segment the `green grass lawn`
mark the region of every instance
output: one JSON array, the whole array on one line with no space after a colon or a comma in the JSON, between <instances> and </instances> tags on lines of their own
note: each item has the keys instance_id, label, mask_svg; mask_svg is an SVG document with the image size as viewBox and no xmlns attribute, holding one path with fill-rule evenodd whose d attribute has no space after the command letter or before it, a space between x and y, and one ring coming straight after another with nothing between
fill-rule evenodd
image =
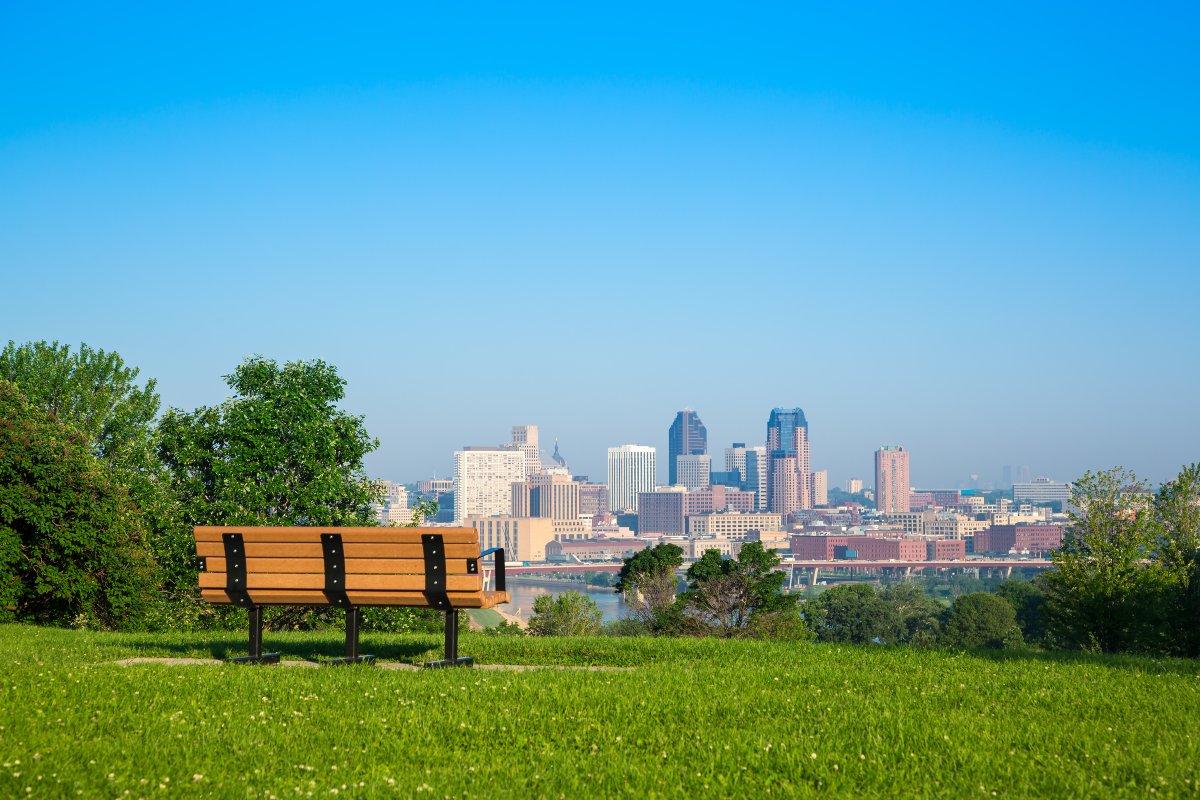
<instances>
[{"instance_id":1,"label":"green grass lawn","mask_svg":"<svg viewBox=\"0 0 1200 800\"><path fill-rule=\"evenodd\" d=\"M1200 663L1031 655L985 656L914 650L739 642L610 638L543 640L463 634L460 649L485 664L624 666L630 670L390 670L368 666L310 669L229 665L119 666L111 662L131 656L218 656L241 654L245 643L235 634L105 634L0 625L0 797L611 797L847 796L1008 797L1197 796L1200 777ZM409 660L438 655L437 637L368 635L363 648L387 660ZM331 634L268 634L267 646L291 658L340 654L341 637Z\"/></svg>"}]
</instances>

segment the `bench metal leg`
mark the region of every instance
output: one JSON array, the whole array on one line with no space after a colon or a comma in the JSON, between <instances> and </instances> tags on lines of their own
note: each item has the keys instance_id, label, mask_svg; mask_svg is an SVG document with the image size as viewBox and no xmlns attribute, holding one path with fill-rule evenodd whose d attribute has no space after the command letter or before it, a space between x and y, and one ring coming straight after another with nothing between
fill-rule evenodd
<instances>
[{"instance_id":1,"label":"bench metal leg","mask_svg":"<svg viewBox=\"0 0 1200 800\"><path fill-rule=\"evenodd\" d=\"M445 656L443 660L424 663L425 668L437 668L455 666L473 666L473 659L469 657L458 657L458 642L459 622L457 610L452 609L445 612Z\"/></svg>"},{"instance_id":2,"label":"bench metal leg","mask_svg":"<svg viewBox=\"0 0 1200 800\"><path fill-rule=\"evenodd\" d=\"M226 659L228 663L278 663L280 659L279 653L270 653L264 654L262 650L263 610L261 606L254 606L248 609L249 626L249 656Z\"/></svg>"},{"instance_id":3,"label":"bench metal leg","mask_svg":"<svg viewBox=\"0 0 1200 800\"><path fill-rule=\"evenodd\" d=\"M346 623L344 657L340 659L334 659L321 662L326 665L337 665L367 663L374 663L375 655L363 655L359 653L359 636L362 620L362 613L361 608L349 605L346 609Z\"/></svg>"}]
</instances>

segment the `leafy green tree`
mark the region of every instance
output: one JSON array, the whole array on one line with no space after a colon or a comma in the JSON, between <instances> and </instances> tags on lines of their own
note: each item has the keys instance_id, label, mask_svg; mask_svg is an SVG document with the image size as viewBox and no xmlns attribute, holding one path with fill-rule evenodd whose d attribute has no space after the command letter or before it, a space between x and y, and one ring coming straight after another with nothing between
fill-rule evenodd
<instances>
[{"instance_id":1,"label":"leafy green tree","mask_svg":"<svg viewBox=\"0 0 1200 800\"><path fill-rule=\"evenodd\" d=\"M583 594L571 591L553 595L541 595L536 598L533 605L533 613L528 624L528 634L536 636L597 636L601 631L602 614L594 600Z\"/></svg>"},{"instance_id":2,"label":"leafy green tree","mask_svg":"<svg viewBox=\"0 0 1200 800\"><path fill-rule=\"evenodd\" d=\"M726 559L716 550L708 550L686 571L690 589L680 597L685 613L705 627L713 629L725 637L747 635L770 615L783 615L794 611L799 598L795 595L784 595L781 590L786 576L773 568L781 562L777 554L764 548L760 542L750 540L742 545L737 558Z\"/></svg>"},{"instance_id":3,"label":"leafy green tree","mask_svg":"<svg viewBox=\"0 0 1200 800\"><path fill-rule=\"evenodd\" d=\"M1021 631L1023 640L1029 645L1041 645L1046 643L1047 632L1044 607L1046 599L1039 582L1020 580L1007 580L997 586L996 593L1013 607L1017 624Z\"/></svg>"},{"instance_id":4,"label":"leafy green tree","mask_svg":"<svg viewBox=\"0 0 1200 800\"><path fill-rule=\"evenodd\" d=\"M938 602L929 597L919 585L912 581L905 581L891 585L878 594L879 599L889 606L898 625L899 632L898 643L930 646L936 643L940 624L939 619L944 607Z\"/></svg>"},{"instance_id":5,"label":"leafy green tree","mask_svg":"<svg viewBox=\"0 0 1200 800\"><path fill-rule=\"evenodd\" d=\"M14 382L31 404L80 432L88 448L103 464L115 482L126 489L131 500L141 509L145 520L146 542L158 564L166 589L175 590L178 584L195 580L190 568L193 558L190 532L181 519L179 506L170 490L169 479L156 455L154 425L160 403L154 378L138 386L139 369L127 366L117 353L94 349L84 343L73 353L70 346L40 341L18 345L11 340L0 353L0 378Z\"/></svg>"},{"instance_id":6,"label":"leafy green tree","mask_svg":"<svg viewBox=\"0 0 1200 800\"><path fill-rule=\"evenodd\" d=\"M644 549L625 559L614 587L634 614L649 630L659 632L670 629L678 623L676 610L674 606L678 584L676 572L682 564L682 549L675 544L661 543L653 547Z\"/></svg>"},{"instance_id":7,"label":"leafy green tree","mask_svg":"<svg viewBox=\"0 0 1200 800\"><path fill-rule=\"evenodd\" d=\"M0 354L0 378L15 383L29 402L82 433L88 445L97 457L112 464L119 464L148 439L159 407L155 380L149 379L143 388L137 385L138 369L126 366L119 354L93 349L84 342L74 354L69 345L39 341L18 345L10 340Z\"/></svg>"},{"instance_id":8,"label":"leafy green tree","mask_svg":"<svg viewBox=\"0 0 1200 800\"><path fill-rule=\"evenodd\" d=\"M1016 615L1012 605L1003 598L995 594L984 592L978 592L960 596L953 602L940 633L940 643L947 646L965 648L1002 648L1019 646L1022 642L1021 632L1016 622Z\"/></svg>"},{"instance_id":9,"label":"leafy green tree","mask_svg":"<svg viewBox=\"0 0 1200 800\"><path fill-rule=\"evenodd\" d=\"M863 582L833 587L824 592L814 601L806 605L805 614L819 642L866 644L894 644L901 638L901 624L893 607L879 597L874 587Z\"/></svg>"},{"instance_id":10,"label":"leafy green tree","mask_svg":"<svg viewBox=\"0 0 1200 800\"><path fill-rule=\"evenodd\" d=\"M1147 601L1156 594L1161 577L1148 561L1155 542L1156 527L1146 488L1132 473L1120 468L1087 474L1073 484L1070 519L1061 547L1053 553L1054 568L1045 575L1046 606L1051 632L1068 647L1111 653L1153 647L1147 632L1156 627L1147 620L1153 613L1153 604Z\"/></svg>"},{"instance_id":11,"label":"leafy green tree","mask_svg":"<svg viewBox=\"0 0 1200 800\"><path fill-rule=\"evenodd\" d=\"M15 618L53 624L79 624L101 627L137 627L156 601L157 571L144 542L146 532L143 517L126 493L91 452L89 438L25 398L12 381L0 380L0 609L15 609Z\"/></svg>"},{"instance_id":12,"label":"leafy green tree","mask_svg":"<svg viewBox=\"0 0 1200 800\"><path fill-rule=\"evenodd\" d=\"M1162 485L1154 497L1153 505L1158 537L1155 549L1166 578L1165 599L1169 647L1175 653L1191 657L1200 656L1200 463L1183 467L1175 479Z\"/></svg>"},{"instance_id":13,"label":"leafy green tree","mask_svg":"<svg viewBox=\"0 0 1200 800\"><path fill-rule=\"evenodd\" d=\"M345 381L338 376L334 367L319 360L290 362L281 367L274 361L257 356L244 361L225 379L236 395L217 408L202 407L192 412L170 409L159 424L159 454L169 470L188 525L223 524L368 525L374 520L368 505L380 497L379 487L365 476L362 459L379 444L365 430L362 417L350 415L336 408L344 396Z\"/></svg>"}]
</instances>

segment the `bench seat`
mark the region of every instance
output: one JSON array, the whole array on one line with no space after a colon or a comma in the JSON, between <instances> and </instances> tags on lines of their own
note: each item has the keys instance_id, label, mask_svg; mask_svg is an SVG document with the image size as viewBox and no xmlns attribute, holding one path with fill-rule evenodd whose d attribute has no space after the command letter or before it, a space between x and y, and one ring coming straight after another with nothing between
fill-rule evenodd
<instances>
[{"instance_id":1,"label":"bench seat","mask_svg":"<svg viewBox=\"0 0 1200 800\"><path fill-rule=\"evenodd\" d=\"M411 607L436 609L447 613L447 662L470 661L457 658L457 609L488 609L512 600L504 585L504 550L481 552L478 532L471 528L302 527L198 526L193 529L199 566L198 583L202 599L213 604L233 604L251 610L251 659L261 658L261 612L262 606L338 606L347 610L347 657L357 657L357 629L361 607ZM484 571L489 565L495 573L495 589L484 586ZM482 557L494 555L493 565L481 564Z\"/></svg>"}]
</instances>

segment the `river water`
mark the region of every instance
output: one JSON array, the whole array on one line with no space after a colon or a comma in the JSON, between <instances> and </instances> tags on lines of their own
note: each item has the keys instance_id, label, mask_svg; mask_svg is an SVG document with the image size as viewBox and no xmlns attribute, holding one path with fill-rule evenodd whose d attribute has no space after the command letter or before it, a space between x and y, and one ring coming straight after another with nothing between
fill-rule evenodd
<instances>
[{"instance_id":1,"label":"river water","mask_svg":"<svg viewBox=\"0 0 1200 800\"><path fill-rule=\"evenodd\" d=\"M514 580L511 576L507 581L506 588L512 598L511 603L501 607L507 612L528 620L532 614L532 606L536 597L547 594L554 595L571 591L582 592L595 601L602 614L603 621L607 622L630 616L630 611L620 596L610 587L585 586L580 583L570 582L530 580L523 578Z\"/></svg>"}]
</instances>

